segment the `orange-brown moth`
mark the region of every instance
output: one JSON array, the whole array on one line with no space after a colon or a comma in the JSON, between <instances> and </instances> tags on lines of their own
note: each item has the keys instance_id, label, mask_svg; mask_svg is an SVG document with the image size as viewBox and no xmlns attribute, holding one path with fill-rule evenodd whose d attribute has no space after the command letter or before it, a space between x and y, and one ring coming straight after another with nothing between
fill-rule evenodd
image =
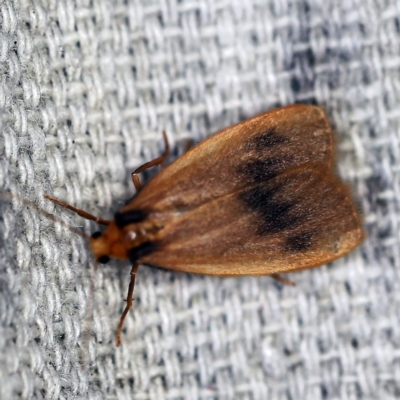
<instances>
[{"instance_id":1,"label":"orange-brown moth","mask_svg":"<svg viewBox=\"0 0 400 400\"><path fill-rule=\"evenodd\" d=\"M113 221L103 220L51 197L47 198L107 227L102 233L96 232L90 237L90 246L97 261L103 263L112 258L130 261L133 265L127 303L118 328L117 341L119 346L124 319L131 305L135 277L139 263L175 271L222 276L247 275L273 275L318 266L342 256L354 249L363 238L360 218L347 187L333 172L333 137L329 122L321 108L307 105L292 105L264 113L221 131L190 150L142 187L137 174L163 162L168 152L168 144L165 134L166 148L164 155L138 168L132 175L137 193L129 203L116 213Z\"/></svg>"}]
</instances>

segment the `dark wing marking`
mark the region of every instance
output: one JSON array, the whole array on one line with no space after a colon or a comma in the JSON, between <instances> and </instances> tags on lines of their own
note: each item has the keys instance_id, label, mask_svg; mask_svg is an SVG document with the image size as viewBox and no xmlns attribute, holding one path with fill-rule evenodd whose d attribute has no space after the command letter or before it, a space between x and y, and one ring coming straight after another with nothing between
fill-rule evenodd
<instances>
[{"instance_id":1,"label":"dark wing marking","mask_svg":"<svg viewBox=\"0 0 400 400\"><path fill-rule=\"evenodd\" d=\"M313 243L316 233L314 232L303 232L301 233L296 234L287 237L285 245L287 251L292 252L299 252L299 253L303 252L311 247Z\"/></svg>"},{"instance_id":2,"label":"dark wing marking","mask_svg":"<svg viewBox=\"0 0 400 400\"><path fill-rule=\"evenodd\" d=\"M256 227L256 233L262 235L272 233L278 233L293 228L306 217L296 210L296 203L299 199L288 199L282 198L276 201L276 197L283 189L288 182L278 179L273 181L268 185L256 185L240 193L238 197L245 205L249 209L257 213L261 219Z\"/></svg>"},{"instance_id":3,"label":"dark wing marking","mask_svg":"<svg viewBox=\"0 0 400 400\"><path fill-rule=\"evenodd\" d=\"M148 214L145 211L137 209L132 209L123 212L121 211L117 212L114 217L115 222L118 227L119 228L123 228L128 225L135 223L142 222L146 218Z\"/></svg>"},{"instance_id":4,"label":"dark wing marking","mask_svg":"<svg viewBox=\"0 0 400 400\"><path fill-rule=\"evenodd\" d=\"M129 261L133 264L137 262L140 259L146 256L148 256L154 253L157 249L157 244L153 242L149 241L150 242L145 242L143 243L139 246L128 250L127 256L128 256Z\"/></svg>"},{"instance_id":5,"label":"dark wing marking","mask_svg":"<svg viewBox=\"0 0 400 400\"><path fill-rule=\"evenodd\" d=\"M333 156L333 138L329 123L323 111L319 107L304 105L293 105L264 113L221 131L198 145L169 166L148 183L144 187L133 200L122 209L122 214L128 210L141 210L182 213L225 195L236 191L250 183L271 179L288 169L311 163L330 169Z\"/></svg>"},{"instance_id":6,"label":"dark wing marking","mask_svg":"<svg viewBox=\"0 0 400 400\"><path fill-rule=\"evenodd\" d=\"M156 247L150 255L139 258L141 263L161 266L165 268L195 273L222 275L252 274L257 275L291 271L320 265L346 254L359 244L363 236L359 217L346 186L324 167L304 166L287 171L268 181L253 183L237 191L210 202L179 216L174 216L156 235Z\"/></svg>"}]
</instances>

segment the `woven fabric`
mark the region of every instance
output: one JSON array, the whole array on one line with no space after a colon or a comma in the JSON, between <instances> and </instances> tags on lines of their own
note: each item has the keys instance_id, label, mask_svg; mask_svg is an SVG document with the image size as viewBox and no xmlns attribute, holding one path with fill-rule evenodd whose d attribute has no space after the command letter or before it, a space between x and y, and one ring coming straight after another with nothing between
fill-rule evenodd
<instances>
[{"instance_id":1,"label":"woven fabric","mask_svg":"<svg viewBox=\"0 0 400 400\"><path fill-rule=\"evenodd\" d=\"M245 0L216 1L200 0L0 0L0 186L2 190L0 224L0 399L50 399L103 398L118 399L400 399L400 9L398 0ZM42 199L45 192L106 218L110 217L134 192L129 173L135 168L161 154L163 147L161 132L165 128L176 156L182 152L188 139L201 140L214 131L271 108L296 102L312 102L325 108L338 136L338 171L350 185L363 213L367 239L355 252L326 266L289 275L297 287L283 286L267 277L216 278L164 272L142 267L136 283L134 309L127 319L121 349L115 346L116 329L129 282L129 265L113 263L99 269L93 296L90 289L93 263L86 241L14 198L10 201L3 193L9 190L89 234L96 227ZM93 307L92 333L87 348L81 336L91 303Z\"/></svg>"}]
</instances>

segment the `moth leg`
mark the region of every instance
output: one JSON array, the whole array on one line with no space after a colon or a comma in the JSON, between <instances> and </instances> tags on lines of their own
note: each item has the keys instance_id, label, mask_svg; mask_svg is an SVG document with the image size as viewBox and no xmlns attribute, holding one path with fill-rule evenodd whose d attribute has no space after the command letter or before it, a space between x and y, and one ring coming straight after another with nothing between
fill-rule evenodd
<instances>
[{"instance_id":1,"label":"moth leg","mask_svg":"<svg viewBox=\"0 0 400 400\"><path fill-rule=\"evenodd\" d=\"M117 331L116 340L117 347L121 346L121 337L123 325L126 317L133 303L133 293L135 282L136 275L138 270L139 264L135 263L132 267L130 275L131 275L131 278L129 286L128 293L126 301L126 305L124 310L120 318L120 319Z\"/></svg>"},{"instance_id":2,"label":"moth leg","mask_svg":"<svg viewBox=\"0 0 400 400\"><path fill-rule=\"evenodd\" d=\"M93 215L81 209L75 207L53 197L46 194L45 193L44 197L49 200L56 204L68 209L74 212L80 216L86 219L97 222L98 224L105 225L109 225L111 221L105 220L101 218L93 216Z\"/></svg>"},{"instance_id":3,"label":"moth leg","mask_svg":"<svg viewBox=\"0 0 400 400\"><path fill-rule=\"evenodd\" d=\"M276 274L271 274L270 277L279 282L286 285L292 286L296 286L296 283L289 280L285 278L280 275Z\"/></svg>"},{"instance_id":4,"label":"moth leg","mask_svg":"<svg viewBox=\"0 0 400 400\"><path fill-rule=\"evenodd\" d=\"M142 186L139 177L139 173L140 173L151 167L162 164L168 156L170 152L170 148L167 136L165 131L162 132L165 145L165 149L162 155L159 157L155 159L144 164L135 170L132 174L132 180L134 185L137 190L140 190Z\"/></svg>"}]
</instances>

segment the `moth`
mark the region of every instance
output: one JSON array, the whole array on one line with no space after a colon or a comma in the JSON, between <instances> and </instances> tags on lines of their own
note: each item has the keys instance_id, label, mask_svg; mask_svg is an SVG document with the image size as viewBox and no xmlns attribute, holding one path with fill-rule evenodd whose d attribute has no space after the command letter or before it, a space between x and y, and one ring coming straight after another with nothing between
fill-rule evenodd
<instances>
[{"instance_id":1,"label":"moth","mask_svg":"<svg viewBox=\"0 0 400 400\"><path fill-rule=\"evenodd\" d=\"M106 227L104 231L94 233L89 239L91 249L97 262L104 263L113 258L130 261L132 267L126 307L121 317L117 335L117 345L120 345L123 322L131 306L135 278L139 264L190 273L223 276L248 275L271 275L283 281L277 274L314 267L341 257L356 247L363 239L361 220L348 188L334 173L334 139L328 119L322 109L309 105L293 105L266 112L220 131L187 152L142 187L138 173L165 161L169 151L168 141L164 132L166 150L162 156L138 168L132 175L137 192L130 202L116 213L113 220L104 220L47 195L48 199Z\"/></svg>"}]
</instances>

